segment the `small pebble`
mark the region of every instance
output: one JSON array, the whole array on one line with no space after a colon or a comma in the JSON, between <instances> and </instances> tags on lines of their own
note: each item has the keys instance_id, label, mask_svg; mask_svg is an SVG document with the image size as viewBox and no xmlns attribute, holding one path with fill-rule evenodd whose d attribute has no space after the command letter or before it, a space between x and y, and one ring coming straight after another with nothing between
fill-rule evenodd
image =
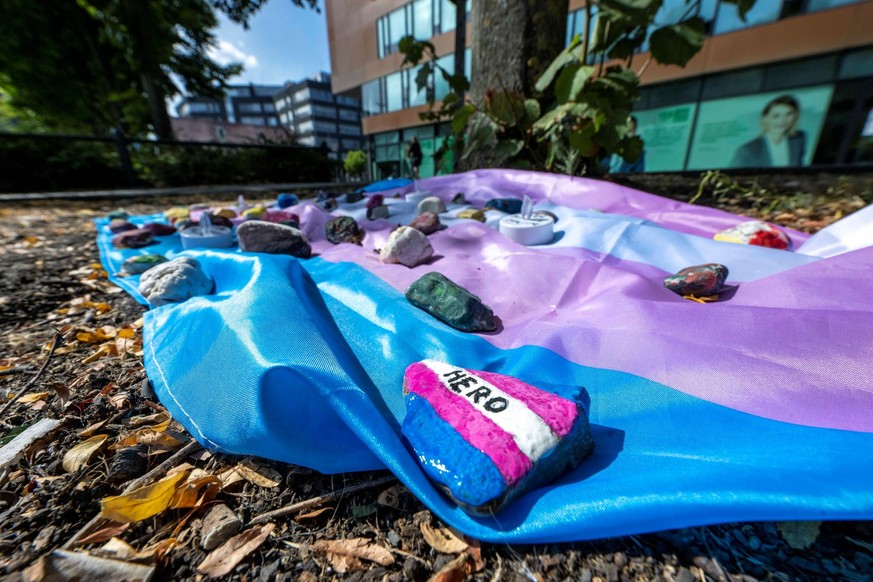
<instances>
[{"instance_id":1,"label":"small pebble","mask_svg":"<svg viewBox=\"0 0 873 582\"><path fill-rule=\"evenodd\" d=\"M447 211L446 205L439 197L433 196L428 196L420 201L417 206L417 214L421 214L425 212L431 212L435 214L439 214Z\"/></svg>"},{"instance_id":2,"label":"small pebble","mask_svg":"<svg viewBox=\"0 0 873 582\"><path fill-rule=\"evenodd\" d=\"M241 526L241 522L239 518L227 505L219 504L211 508L204 519L201 528L201 540L200 544L203 549L208 550L214 549L228 540L240 530Z\"/></svg>"},{"instance_id":3,"label":"small pebble","mask_svg":"<svg viewBox=\"0 0 873 582\"><path fill-rule=\"evenodd\" d=\"M440 230L441 224L438 214L429 211L425 211L414 218L409 226L427 235L431 234Z\"/></svg>"}]
</instances>

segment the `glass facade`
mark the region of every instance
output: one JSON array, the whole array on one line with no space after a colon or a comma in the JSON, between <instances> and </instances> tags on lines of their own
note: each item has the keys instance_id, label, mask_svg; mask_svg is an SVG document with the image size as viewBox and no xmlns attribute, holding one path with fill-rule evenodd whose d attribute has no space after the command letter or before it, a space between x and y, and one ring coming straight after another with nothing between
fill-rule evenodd
<instances>
[{"instance_id":1,"label":"glass facade","mask_svg":"<svg viewBox=\"0 0 873 582\"><path fill-rule=\"evenodd\" d=\"M390 12L377 20L377 37L378 57L382 58L398 51L400 40L405 36L412 36L419 40L428 40L435 35L446 33L455 29L456 19L456 9L454 3L450 0L414 0ZM466 11L469 16L471 1L466 1Z\"/></svg>"}]
</instances>

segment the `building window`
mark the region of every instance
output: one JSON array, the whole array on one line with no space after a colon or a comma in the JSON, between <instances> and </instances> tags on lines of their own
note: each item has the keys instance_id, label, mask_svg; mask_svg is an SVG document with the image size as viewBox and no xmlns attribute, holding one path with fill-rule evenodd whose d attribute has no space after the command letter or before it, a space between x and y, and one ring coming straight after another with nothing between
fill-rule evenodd
<instances>
[{"instance_id":1,"label":"building window","mask_svg":"<svg viewBox=\"0 0 873 582\"><path fill-rule=\"evenodd\" d=\"M300 89L294 93L294 102L299 103L307 101L310 99L310 94L308 88L304 87L304 88Z\"/></svg>"},{"instance_id":2,"label":"building window","mask_svg":"<svg viewBox=\"0 0 873 582\"><path fill-rule=\"evenodd\" d=\"M297 118L312 117L312 108L309 104L301 107L297 107L293 112L294 117Z\"/></svg>"},{"instance_id":3,"label":"building window","mask_svg":"<svg viewBox=\"0 0 873 582\"><path fill-rule=\"evenodd\" d=\"M320 105L312 105L312 111L313 115L326 118L333 119L337 118L336 111L333 107L331 107Z\"/></svg>"},{"instance_id":4,"label":"building window","mask_svg":"<svg viewBox=\"0 0 873 582\"><path fill-rule=\"evenodd\" d=\"M247 103L241 103L237 104L237 108L240 113L261 113L262 109L260 103L255 103L249 102Z\"/></svg>"},{"instance_id":5,"label":"building window","mask_svg":"<svg viewBox=\"0 0 873 582\"><path fill-rule=\"evenodd\" d=\"M339 117L341 120L358 122L359 116L358 111L355 110L339 109Z\"/></svg>"},{"instance_id":6,"label":"building window","mask_svg":"<svg viewBox=\"0 0 873 582\"><path fill-rule=\"evenodd\" d=\"M782 0L768 1L756 2L752 9L746 14L745 21L740 18L738 9L736 5L724 2L720 2L715 21L713 33L717 35L772 22L778 20L782 12L783 4Z\"/></svg>"},{"instance_id":7,"label":"building window","mask_svg":"<svg viewBox=\"0 0 873 582\"><path fill-rule=\"evenodd\" d=\"M315 146L315 135L309 135L311 136L300 137L296 140L299 144L309 146Z\"/></svg>"},{"instance_id":8,"label":"building window","mask_svg":"<svg viewBox=\"0 0 873 582\"><path fill-rule=\"evenodd\" d=\"M432 89L433 81L433 77L429 78L427 85L419 89L417 83L417 77L423 66L420 65L407 71L408 79L407 85L408 87L408 93L407 100L410 107L425 105L427 102L428 91ZM441 77L441 73L436 70L435 76Z\"/></svg>"},{"instance_id":9,"label":"building window","mask_svg":"<svg viewBox=\"0 0 873 582\"><path fill-rule=\"evenodd\" d=\"M807 0L807 11L811 12L839 7L845 5L855 3L862 0Z\"/></svg>"},{"instance_id":10,"label":"building window","mask_svg":"<svg viewBox=\"0 0 873 582\"><path fill-rule=\"evenodd\" d=\"M412 5L413 21L413 34L417 40L428 40L434 35L433 0L415 0Z\"/></svg>"},{"instance_id":11,"label":"building window","mask_svg":"<svg viewBox=\"0 0 873 582\"><path fill-rule=\"evenodd\" d=\"M339 134L344 135L361 136L361 129L359 126L355 126L340 124L339 127Z\"/></svg>"},{"instance_id":12,"label":"building window","mask_svg":"<svg viewBox=\"0 0 873 582\"><path fill-rule=\"evenodd\" d=\"M312 88L310 91L310 96L311 100L324 102L327 103L334 103L334 97L332 93L326 90L322 89Z\"/></svg>"},{"instance_id":13,"label":"building window","mask_svg":"<svg viewBox=\"0 0 873 582\"><path fill-rule=\"evenodd\" d=\"M352 106L356 107L359 106L359 100L351 97L341 95L336 97L337 103L344 105Z\"/></svg>"},{"instance_id":14,"label":"building window","mask_svg":"<svg viewBox=\"0 0 873 582\"><path fill-rule=\"evenodd\" d=\"M385 77L385 97L386 107L388 112L397 111L404 108L404 92L403 83L405 71L399 71Z\"/></svg>"},{"instance_id":15,"label":"building window","mask_svg":"<svg viewBox=\"0 0 873 582\"><path fill-rule=\"evenodd\" d=\"M274 117L268 117L267 120L267 125L270 126L278 126L279 122L278 118Z\"/></svg>"},{"instance_id":16,"label":"building window","mask_svg":"<svg viewBox=\"0 0 873 582\"><path fill-rule=\"evenodd\" d=\"M271 102L267 102L263 103L263 111L270 113L275 111L276 110L274 104Z\"/></svg>"},{"instance_id":17,"label":"building window","mask_svg":"<svg viewBox=\"0 0 873 582\"><path fill-rule=\"evenodd\" d=\"M257 125L261 126L266 125L265 119L262 117L256 117L244 116L240 118L240 123L244 124L253 125Z\"/></svg>"},{"instance_id":18,"label":"building window","mask_svg":"<svg viewBox=\"0 0 873 582\"><path fill-rule=\"evenodd\" d=\"M313 123L310 119L297 124L297 133L303 134L312 132L314 128Z\"/></svg>"},{"instance_id":19,"label":"building window","mask_svg":"<svg viewBox=\"0 0 873 582\"><path fill-rule=\"evenodd\" d=\"M383 88L383 78L379 78L364 84L362 87L363 104L363 115L376 115L386 112Z\"/></svg>"}]
</instances>

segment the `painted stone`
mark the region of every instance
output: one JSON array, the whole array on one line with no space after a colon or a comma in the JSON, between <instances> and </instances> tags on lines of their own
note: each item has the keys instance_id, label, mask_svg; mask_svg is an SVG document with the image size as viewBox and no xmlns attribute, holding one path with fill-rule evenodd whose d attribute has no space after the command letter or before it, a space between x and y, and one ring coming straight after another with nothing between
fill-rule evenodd
<instances>
[{"instance_id":1,"label":"painted stone","mask_svg":"<svg viewBox=\"0 0 873 582\"><path fill-rule=\"evenodd\" d=\"M765 222L752 220L742 223L736 226L722 231L713 236L714 240L760 246L783 250L790 250L792 245L790 238L781 230Z\"/></svg>"},{"instance_id":2,"label":"painted stone","mask_svg":"<svg viewBox=\"0 0 873 582\"><path fill-rule=\"evenodd\" d=\"M257 205L246 209L242 212L242 216L248 219L257 219L262 217L267 211L265 207L261 205Z\"/></svg>"},{"instance_id":3,"label":"painted stone","mask_svg":"<svg viewBox=\"0 0 873 582\"><path fill-rule=\"evenodd\" d=\"M349 204L356 203L360 201L364 198L363 194L359 192L348 193L345 197L344 202Z\"/></svg>"},{"instance_id":4,"label":"painted stone","mask_svg":"<svg viewBox=\"0 0 873 582\"><path fill-rule=\"evenodd\" d=\"M324 210L330 212L338 208L339 205L337 200L333 197L329 197L324 201L323 206Z\"/></svg>"},{"instance_id":5,"label":"painted stone","mask_svg":"<svg viewBox=\"0 0 873 582\"><path fill-rule=\"evenodd\" d=\"M189 208L184 206L177 206L169 209L164 212L164 217L171 222L175 223L176 221L189 218L190 214Z\"/></svg>"},{"instance_id":6,"label":"painted stone","mask_svg":"<svg viewBox=\"0 0 873 582\"><path fill-rule=\"evenodd\" d=\"M279 193L277 200L277 205L279 209L289 208L287 207L293 206L299 203L299 199L296 194L286 193Z\"/></svg>"},{"instance_id":7,"label":"painted stone","mask_svg":"<svg viewBox=\"0 0 873 582\"><path fill-rule=\"evenodd\" d=\"M192 297L211 293L213 286L213 281L204 273L196 260L189 257L180 257L153 267L141 275L139 286L139 291L151 305L158 306L174 303L180 303Z\"/></svg>"},{"instance_id":8,"label":"painted stone","mask_svg":"<svg viewBox=\"0 0 873 582\"><path fill-rule=\"evenodd\" d=\"M226 207L215 210L211 214L211 215L224 217L230 219L235 218L239 215L233 208Z\"/></svg>"},{"instance_id":9,"label":"painted stone","mask_svg":"<svg viewBox=\"0 0 873 582\"><path fill-rule=\"evenodd\" d=\"M369 209L374 208L380 206L384 204L384 196L381 194L374 194L369 197L366 203L366 208Z\"/></svg>"},{"instance_id":10,"label":"painted stone","mask_svg":"<svg viewBox=\"0 0 873 582\"><path fill-rule=\"evenodd\" d=\"M326 223L325 228L327 240L334 244L347 243L351 243L360 245L365 233L361 230L353 218L348 216L340 216L332 219Z\"/></svg>"},{"instance_id":11,"label":"painted stone","mask_svg":"<svg viewBox=\"0 0 873 582\"><path fill-rule=\"evenodd\" d=\"M282 224L299 228L300 222L300 217L295 213L282 210L274 210L265 212L260 218L260 220L268 222Z\"/></svg>"},{"instance_id":12,"label":"painted stone","mask_svg":"<svg viewBox=\"0 0 873 582\"><path fill-rule=\"evenodd\" d=\"M367 217L369 220L386 219L390 216L388 207L384 205L376 206L367 209Z\"/></svg>"},{"instance_id":13,"label":"painted stone","mask_svg":"<svg viewBox=\"0 0 873 582\"><path fill-rule=\"evenodd\" d=\"M509 376L490 372L471 370L433 360L425 360L411 365L405 370L403 391L407 412L400 431L411 446L425 473L467 512L476 515L490 515L498 512L518 496L550 482L588 457L594 448L589 422L590 398L585 388L578 386L558 386L558 395Z\"/></svg>"},{"instance_id":14,"label":"painted stone","mask_svg":"<svg viewBox=\"0 0 873 582\"><path fill-rule=\"evenodd\" d=\"M154 222L145 224L142 228L148 230L149 230L156 236L168 236L176 233L177 231L175 226L164 223Z\"/></svg>"},{"instance_id":15,"label":"painted stone","mask_svg":"<svg viewBox=\"0 0 873 582\"><path fill-rule=\"evenodd\" d=\"M521 213L522 209L523 200L516 198L496 198L489 201L485 204L485 207L511 214L516 214Z\"/></svg>"},{"instance_id":16,"label":"painted stone","mask_svg":"<svg viewBox=\"0 0 873 582\"><path fill-rule=\"evenodd\" d=\"M292 226L258 220L252 220L240 224L236 231L240 250L247 252L290 255L299 258L309 258L311 254L311 244L303 232Z\"/></svg>"},{"instance_id":17,"label":"painted stone","mask_svg":"<svg viewBox=\"0 0 873 582\"><path fill-rule=\"evenodd\" d=\"M328 199L329 198L333 197L332 195L324 191L319 191L316 198L316 203L321 204L325 203Z\"/></svg>"},{"instance_id":18,"label":"painted stone","mask_svg":"<svg viewBox=\"0 0 873 582\"><path fill-rule=\"evenodd\" d=\"M677 273L664 279L665 287L682 296L688 295L705 296L714 295L722 289L729 273L728 268L722 264L711 263L703 265L690 267L681 270Z\"/></svg>"},{"instance_id":19,"label":"painted stone","mask_svg":"<svg viewBox=\"0 0 873 582\"><path fill-rule=\"evenodd\" d=\"M420 201L417 206L417 214L421 214L425 212L431 212L435 214L446 212L447 208L444 202L439 198L435 196L428 196Z\"/></svg>"},{"instance_id":20,"label":"painted stone","mask_svg":"<svg viewBox=\"0 0 873 582\"><path fill-rule=\"evenodd\" d=\"M486 219L485 213L479 209L465 209L458 213L457 217L460 218L471 219L479 221L484 223Z\"/></svg>"},{"instance_id":21,"label":"painted stone","mask_svg":"<svg viewBox=\"0 0 873 582\"><path fill-rule=\"evenodd\" d=\"M463 205L467 204L465 196L466 195L462 192L458 192L453 198L451 202L452 204Z\"/></svg>"},{"instance_id":22,"label":"painted stone","mask_svg":"<svg viewBox=\"0 0 873 582\"><path fill-rule=\"evenodd\" d=\"M108 213L106 217L111 221L118 219L125 220L129 218L129 213L123 209L117 209Z\"/></svg>"},{"instance_id":23,"label":"painted stone","mask_svg":"<svg viewBox=\"0 0 873 582\"><path fill-rule=\"evenodd\" d=\"M127 231L137 229L138 227L125 219L117 218L119 219L112 219L108 226L110 233L116 234Z\"/></svg>"},{"instance_id":24,"label":"painted stone","mask_svg":"<svg viewBox=\"0 0 873 582\"><path fill-rule=\"evenodd\" d=\"M141 248L152 244L153 240L153 234L150 230L144 229L127 230L117 235L112 238L112 245L117 248Z\"/></svg>"},{"instance_id":25,"label":"painted stone","mask_svg":"<svg viewBox=\"0 0 873 582\"><path fill-rule=\"evenodd\" d=\"M441 224L439 216L432 212L423 212L414 218L409 226L427 235L431 234L440 230Z\"/></svg>"},{"instance_id":26,"label":"painted stone","mask_svg":"<svg viewBox=\"0 0 873 582\"><path fill-rule=\"evenodd\" d=\"M405 226L401 226L392 232L386 245L380 253L380 260L385 263L392 264L400 264L412 268L430 259L433 255L433 249L425 234L414 228Z\"/></svg>"},{"instance_id":27,"label":"painted stone","mask_svg":"<svg viewBox=\"0 0 873 582\"><path fill-rule=\"evenodd\" d=\"M436 271L426 274L411 284L404 294L409 302L458 330L468 332L493 331L497 329L497 321L490 307L484 305L479 298Z\"/></svg>"},{"instance_id":28,"label":"painted stone","mask_svg":"<svg viewBox=\"0 0 873 582\"><path fill-rule=\"evenodd\" d=\"M132 275L141 274L153 267L159 264L167 262L169 260L161 254L147 254L133 257L126 259L122 265L122 270L127 273Z\"/></svg>"}]
</instances>

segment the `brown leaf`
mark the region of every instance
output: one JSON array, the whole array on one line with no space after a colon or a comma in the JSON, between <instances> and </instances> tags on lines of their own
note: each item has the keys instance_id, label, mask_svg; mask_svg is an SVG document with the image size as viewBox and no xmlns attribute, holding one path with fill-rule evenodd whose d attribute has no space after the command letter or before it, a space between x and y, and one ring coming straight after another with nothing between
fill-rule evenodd
<instances>
[{"instance_id":1,"label":"brown leaf","mask_svg":"<svg viewBox=\"0 0 873 582\"><path fill-rule=\"evenodd\" d=\"M95 557L86 553L61 550L55 550L49 554L42 557L23 572L22 579L26 582L43 582L51 580L148 580L153 577L155 566L129 563L121 561Z\"/></svg>"},{"instance_id":2,"label":"brown leaf","mask_svg":"<svg viewBox=\"0 0 873 582\"><path fill-rule=\"evenodd\" d=\"M101 543L121 534L130 527L130 523L120 523L110 522L110 524L98 530L87 536L75 540L76 545L85 545L95 543Z\"/></svg>"},{"instance_id":3,"label":"brown leaf","mask_svg":"<svg viewBox=\"0 0 873 582\"><path fill-rule=\"evenodd\" d=\"M473 569L471 564L472 558L467 552L461 554L443 567L435 575L430 578L428 582L461 582L471 575Z\"/></svg>"},{"instance_id":4,"label":"brown leaf","mask_svg":"<svg viewBox=\"0 0 873 582\"><path fill-rule=\"evenodd\" d=\"M468 544L460 537L448 529L444 528L433 528L426 522L422 522L420 528L425 540L431 547L439 552L449 554L457 554L463 552L468 548Z\"/></svg>"},{"instance_id":5,"label":"brown leaf","mask_svg":"<svg viewBox=\"0 0 873 582\"><path fill-rule=\"evenodd\" d=\"M295 516L294 520L298 523L308 519L313 519L325 513L333 510L333 507L327 506L302 514Z\"/></svg>"},{"instance_id":6,"label":"brown leaf","mask_svg":"<svg viewBox=\"0 0 873 582\"><path fill-rule=\"evenodd\" d=\"M812 545L818 537L822 521L788 521L777 523L778 528L783 537L790 547L801 550L805 549Z\"/></svg>"},{"instance_id":7,"label":"brown leaf","mask_svg":"<svg viewBox=\"0 0 873 582\"><path fill-rule=\"evenodd\" d=\"M218 477L211 475L207 475L193 479L189 478L183 486L178 489L170 504L172 509L198 507L207 502L215 498L222 489L222 483Z\"/></svg>"},{"instance_id":8,"label":"brown leaf","mask_svg":"<svg viewBox=\"0 0 873 582\"><path fill-rule=\"evenodd\" d=\"M384 506L400 510L400 503L399 498L402 493L405 492L405 488L402 484L397 484L381 492L377 498L377 503Z\"/></svg>"},{"instance_id":9,"label":"brown leaf","mask_svg":"<svg viewBox=\"0 0 873 582\"><path fill-rule=\"evenodd\" d=\"M196 571L211 577L223 576L229 573L249 554L257 549L268 537L275 527L275 523L269 523L264 525L251 528L235 536L211 552L198 567Z\"/></svg>"},{"instance_id":10,"label":"brown leaf","mask_svg":"<svg viewBox=\"0 0 873 582\"><path fill-rule=\"evenodd\" d=\"M77 471L88 464L92 456L101 448L109 435L96 435L72 447L64 456L62 462L63 468L68 472L73 472Z\"/></svg>"},{"instance_id":11,"label":"brown leaf","mask_svg":"<svg viewBox=\"0 0 873 582\"><path fill-rule=\"evenodd\" d=\"M277 487L280 483L282 479L281 474L271 468L261 465L250 459L244 461L236 465L233 470L246 480L253 484L261 487L272 488Z\"/></svg>"},{"instance_id":12,"label":"brown leaf","mask_svg":"<svg viewBox=\"0 0 873 582\"><path fill-rule=\"evenodd\" d=\"M313 549L330 554L334 554L348 556L365 559L384 566L390 565L394 563L394 559L390 551L383 547L373 543L368 538L350 538L352 539L329 540L319 540L312 545Z\"/></svg>"}]
</instances>

